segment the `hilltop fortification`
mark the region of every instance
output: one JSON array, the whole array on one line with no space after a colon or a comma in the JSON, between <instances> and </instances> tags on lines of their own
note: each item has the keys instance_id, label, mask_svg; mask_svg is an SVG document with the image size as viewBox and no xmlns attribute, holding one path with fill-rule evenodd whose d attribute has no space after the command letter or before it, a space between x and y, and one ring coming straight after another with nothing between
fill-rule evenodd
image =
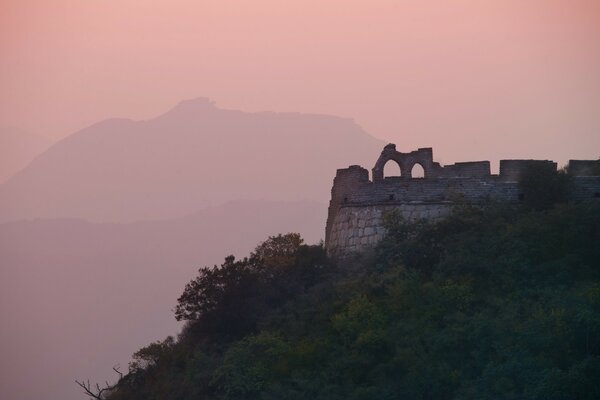
<instances>
[{"instance_id":1,"label":"hilltop fortification","mask_svg":"<svg viewBox=\"0 0 600 400\"><path fill-rule=\"evenodd\" d=\"M344 255L371 247L381 240L385 232L381 219L385 211L396 210L407 220L412 221L420 219L439 219L449 214L456 203L477 205L493 201L516 203L524 200L519 188L518 181L523 172L533 165L557 171L557 163L547 160L500 160L499 175L491 175L489 161L461 162L445 166L433 161L433 148L423 148L407 153L397 152L395 144L388 144L384 148L372 169L372 179L369 179L369 172L358 164L337 171L332 188L326 228L326 249L331 256ZM597 174L598 160L571 160L567 168L574 182L570 197L574 200L600 198L600 178ZM389 162L396 162L400 169L400 176L384 177L384 166ZM423 178L413 178L413 169L417 164L422 167L424 174Z\"/></svg>"}]
</instances>

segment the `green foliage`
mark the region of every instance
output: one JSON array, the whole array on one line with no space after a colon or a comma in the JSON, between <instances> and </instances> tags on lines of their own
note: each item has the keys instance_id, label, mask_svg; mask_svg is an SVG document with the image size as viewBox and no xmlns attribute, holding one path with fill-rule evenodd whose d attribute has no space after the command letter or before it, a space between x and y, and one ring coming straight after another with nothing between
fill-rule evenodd
<instances>
[{"instance_id":1,"label":"green foliage","mask_svg":"<svg viewBox=\"0 0 600 400\"><path fill-rule=\"evenodd\" d=\"M531 164L519 179L519 188L523 197L523 202L525 206L531 209L538 210L546 209L557 203L561 203L566 201L572 183L566 170L561 170L557 171L545 165Z\"/></svg>"},{"instance_id":2,"label":"green foliage","mask_svg":"<svg viewBox=\"0 0 600 400\"><path fill-rule=\"evenodd\" d=\"M163 341L157 341L135 352L132 357L133 360L129 366L130 371L137 371L150 369L161 361L170 356L175 344L174 338L170 336Z\"/></svg>"},{"instance_id":3,"label":"green foliage","mask_svg":"<svg viewBox=\"0 0 600 400\"><path fill-rule=\"evenodd\" d=\"M221 365L214 373L213 383L219 386L223 391L223 398L230 399L252 398L258 396L270 383L286 376L290 372L287 360L289 352L289 345L277 335L269 332L264 332L255 336L250 336L231 346L226 353Z\"/></svg>"},{"instance_id":4,"label":"green foliage","mask_svg":"<svg viewBox=\"0 0 600 400\"><path fill-rule=\"evenodd\" d=\"M279 267L284 267L293 264L299 249L303 243L303 240L298 233L287 233L289 234L269 237L269 239L257 246L254 252L252 253L251 258L270 266Z\"/></svg>"},{"instance_id":5,"label":"green foliage","mask_svg":"<svg viewBox=\"0 0 600 400\"><path fill-rule=\"evenodd\" d=\"M261 266L252 263L245 259L237 262L233 256L228 256L220 267L209 268L205 267L199 270L199 276L187 284L175 310L175 315L178 320L191 320L202 321L205 330L219 334L225 334L229 336L242 336L252 330L263 305L263 298L260 293L264 285L261 272ZM240 299L244 299L243 303Z\"/></svg>"},{"instance_id":6,"label":"green foliage","mask_svg":"<svg viewBox=\"0 0 600 400\"><path fill-rule=\"evenodd\" d=\"M135 353L133 366L109 398L114 399L328 399L598 399L600 395L600 204L580 205L559 205L547 210L528 212L499 207L484 209L463 207L444 221L407 224L396 213L386 216L388 234L373 255L359 260L357 266L346 260L334 268L325 257L321 246L303 246L298 236L280 236L266 240L249 258L239 261L229 257L221 267L201 270L199 277L187 286L179 304L189 321L178 339L155 343Z\"/></svg>"},{"instance_id":7,"label":"green foliage","mask_svg":"<svg viewBox=\"0 0 600 400\"><path fill-rule=\"evenodd\" d=\"M317 246L303 246L301 236L295 232L289 234L270 237L258 246L248 259L237 260L232 256L228 256L222 265L211 268L205 267L200 269L198 277L188 283L176 306L175 315L178 320L200 321L195 327L205 335L209 334L216 339L240 338L254 331L259 320L271 310L304 290L306 285L311 285L320 274L323 266L327 262L322 248Z\"/></svg>"},{"instance_id":8,"label":"green foliage","mask_svg":"<svg viewBox=\"0 0 600 400\"><path fill-rule=\"evenodd\" d=\"M597 159L592 170L592 175L596 176L600 176L600 158L598 159Z\"/></svg>"}]
</instances>

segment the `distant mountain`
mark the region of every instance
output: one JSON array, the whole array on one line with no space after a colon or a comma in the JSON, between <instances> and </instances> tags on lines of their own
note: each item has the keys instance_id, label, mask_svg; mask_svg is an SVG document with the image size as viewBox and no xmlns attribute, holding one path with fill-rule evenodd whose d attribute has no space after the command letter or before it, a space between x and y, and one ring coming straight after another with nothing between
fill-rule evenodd
<instances>
[{"instance_id":1,"label":"distant mountain","mask_svg":"<svg viewBox=\"0 0 600 400\"><path fill-rule=\"evenodd\" d=\"M142 346L176 332L178 327L171 310L187 282L195 277L199 267L221 263L226 255L246 256L258 243L277 233L298 232L310 243L315 243L324 236L324 224L327 210L325 204L302 202L237 201L205 210L187 217L169 220L121 224L105 223L99 224L67 219L22 221L0 224L0 355L0 370L4 371L0 386L0 398L18 400L49 398L74 400L82 397L72 380L86 378L111 379L115 376L110 367L119 362L125 372L130 355ZM37 385L30 385L33 376Z\"/></svg>"},{"instance_id":2,"label":"distant mountain","mask_svg":"<svg viewBox=\"0 0 600 400\"><path fill-rule=\"evenodd\" d=\"M38 155L48 148L52 142L50 139L43 136L34 134L12 127L0 127L0 183L5 181L16 173L22 169Z\"/></svg>"},{"instance_id":3,"label":"distant mountain","mask_svg":"<svg viewBox=\"0 0 600 400\"><path fill-rule=\"evenodd\" d=\"M220 109L207 99L202 98L183 102L165 114L149 121L135 121L124 119L110 119L88 127L58 142L37 158L26 168L0 187L0 221L39 217L48 218L76 217L96 221L129 221L168 218L185 215L201 207L238 199L302 200L328 201L335 169L358 163L369 166L382 148L382 142L370 136L351 120L327 115L265 112L251 113Z\"/></svg>"}]
</instances>

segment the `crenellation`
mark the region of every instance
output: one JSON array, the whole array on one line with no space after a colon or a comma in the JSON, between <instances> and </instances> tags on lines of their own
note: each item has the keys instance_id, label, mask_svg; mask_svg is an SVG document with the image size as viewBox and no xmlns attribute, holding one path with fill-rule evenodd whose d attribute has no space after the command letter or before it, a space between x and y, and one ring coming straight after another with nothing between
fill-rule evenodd
<instances>
[{"instance_id":1,"label":"crenellation","mask_svg":"<svg viewBox=\"0 0 600 400\"><path fill-rule=\"evenodd\" d=\"M523 172L532 165L537 165L557 171L557 163L547 160L500 160L500 175L491 175L489 161L460 162L445 166L433 161L433 148L423 148L407 153L397 152L395 144L387 144L372 169L372 181L367 170L357 165L338 170L333 185L326 229L326 245L328 253L335 256L343 255L374 246L387 234L381 220L385 213L394 209L407 221L425 220L438 220L449 215L456 204L483 204L493 201L516 203L522 201L518 181ZM573 177L574 185L571 196L574 201L600 197L599 161L573 160L569 164L569 170ZM384 177L383 170L386 162L395 162L400 166L401 177ZM424 178L412 178L412 168L419 163L424 169Z\"/></svg>"},{"instance_id":2,"label":"crenellation","mask_svg":"<svg viewBox=\"0 0 600 400\"><path fill-rule=\"evenodd\" d=\"M441 172L442 176L455 177L487 177L491 175L490 161L473 161L471 162L459 162L452 165L448 165L443 167Z\"/></svg>"},{"instance_id":3,"label":"crenellation","mask_svg":"<svg viewBox=\"0 0 600 400\"><path fill-rule=\"evenodd\" d=\"M594 176L600 174L600 160L570 160L568 166L568 170L571 175L576 176Z\"/></svg>"},{"instance_id":4,"label":"crenellation","mask_svg":"<svg viewBox=\"0 0 600 400\"><path fill-rule=\"evenodd\" d=\"M549 160L516 160L513 159L509 160L500 160L500 172L499 177L504 181L512 181L517 182L524 171L531 167L535 165L540 166L556 171L557 169L557 163Z\"/></svg>"}]
</instances>

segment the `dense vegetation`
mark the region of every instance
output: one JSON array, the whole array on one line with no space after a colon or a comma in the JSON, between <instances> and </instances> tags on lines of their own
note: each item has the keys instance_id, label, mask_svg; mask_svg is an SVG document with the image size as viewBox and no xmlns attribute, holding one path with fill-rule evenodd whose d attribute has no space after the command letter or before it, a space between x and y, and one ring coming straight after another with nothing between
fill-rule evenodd
<instances>
[{"instance_id":1,"label":"dense vegetation","mask_svg":"<svg viewBox=\"0 0 600 400\"><path fill-rule=\"evenodd\" d=\"M220 267L200 269L199 275L186 286L176 308L176 317L187 322L179 336L149 345L135 353L128 372L105 397L111 400L128 399L326 399L600 399L600 203L552 205L543 198L540 203L518 209L498 205L485 208L458 207L452 217L436 223L426 222L407 224L393 213L386 216L388 236L374 251L336 264L327 259L322 246L305 246L297 233L270 237L246 259L227 258Z\"/></svg>"}]
</instances>

